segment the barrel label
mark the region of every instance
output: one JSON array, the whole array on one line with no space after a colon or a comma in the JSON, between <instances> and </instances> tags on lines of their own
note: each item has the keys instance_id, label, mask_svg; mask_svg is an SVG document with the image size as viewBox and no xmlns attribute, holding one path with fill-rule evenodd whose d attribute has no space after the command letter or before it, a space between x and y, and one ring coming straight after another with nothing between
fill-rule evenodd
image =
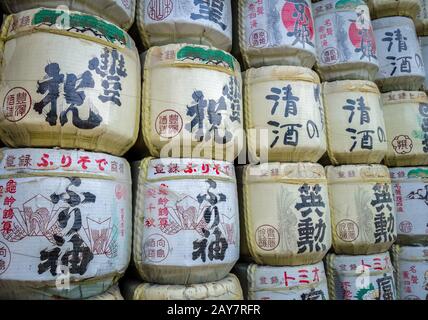
<instances>
[{"instance_id":1,"label":"barrel label","mask_svg":"<svg viewBox=\"0 0 428 320\"><path fill-rule=\"evenodd\" d=\"M313 4L317 41L317 48L320 65L331 65L337 63L360 62L371 62L377 65L376 44L374 34L370 19L369 10L363 0L329 0Z\"/></svg>"}]
</instances>

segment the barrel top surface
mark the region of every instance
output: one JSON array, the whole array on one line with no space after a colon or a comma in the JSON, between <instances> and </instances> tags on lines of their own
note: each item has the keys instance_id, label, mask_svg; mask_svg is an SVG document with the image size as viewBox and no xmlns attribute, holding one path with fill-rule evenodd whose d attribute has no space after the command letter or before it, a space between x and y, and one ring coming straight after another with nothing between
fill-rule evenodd
<instances>
[{"instance_id":1,"label":"barrel top surface","mask_svg":"<svg viewBox=\"0 0 428 320\"><path fill-rule=\"evenodd\" d=\"M323 94L326 95L330 93L358 92L362 92L373 93L380 95L380 91L375 83L371 81L361 80L340 80L342 81L324 82L323 85Z\"/></svg>"},{"instance_id":2,"label":"barrel top surface","mask_svg":"<svg viewBox=\"0 0 428 320\"><path fill-rule=\"evenodd\" d=\"M0 151L0 177L17 176L68 176L72 174L76 176L89 177L97 179L103 179L121 180L130 182L130 168L128 162L123 158L113 156L103 153L97 153L80 150L52 149L24 148L12 149L3 147Z\"/></svg>"},{"instance_id":3,"label":"barrel top surface","mask_svg":"<svg viewBox=\"0 0 428 320\"><path fill-rule=\"evenodd\" d=\"M379 180L379 182L390 182L388 169L386 166L378 164L368 164L366 165L351 165L331 166L327 166L326 169L327 178L329 182L338 182L345 183L353 181L359 181L364 182L366 181Z\"/></svg>"},{"instance_id":4,"label":"barrel top surface","mask_svg":"<svg viewBox=\"0 0 428 320\"><path fill-rule=\"evenodd\" d=\"M363 0L351 0L353 1L346 0L323 0L312 4L313 8L313 13L315 18L329 13L333 13L341 11L354 11L361 6L365 6L368 13L368 8L366 4Z\"/></svg>"},{"instance_id":5,"label":"barrel top surface","mask_svg":"<svg viewBox=\"0 0 428 320\"><path fill-rule=\"evenodd\" d=\"M375 31L379 29L395 27L400 26L408 26L412 28L415 28L413 20L411 18L403 16L393 16L389 17L383 17L378 19L372 20L372 24L373 28Z\"/></svg>"},{"instance_id":6,"label":"barrel top surface","mask_svg":"<svg viewBox=\"0 0 428 320\"><path fill-rule=\"evenodd\" d=\"M428 103L428 98L425 92L419 91L390 91L392 92L384 93L381 95L382 101L384 106L391 104L404 103Z\"/></svg>"},{"instance_id":7,"label":"barrel top surface","mask_svg":"<svg viewBox=\"0 0 428 320\"><path fill-rule=\"evenodd\" d=\"M390 174L391 172L391 177L392 181L401 181L405 182L407 180L412 179L413 182L415 178L416 179L421 179L421 182L425 182L428 177L428 167L395 167L393 168L389 168Z\"/></svg>"},{"instance_id":8,"label":"barrel top surface","mask_svg":"<svg viewBox=\"0 0 428 320\"><path fill-rule=\"evenodd\" d=\"M67 11L56 9L42 8L32 9L13 14L8 18L12 21L8 27L6 36L6 40L33 33L39 31L60 34L66 36L73 36L79 38L84 38L88 40L123 49L137 50L133 39L121 28L99 17L75 11Z\"/></svg>"},{"instance_id":9,"label":"barrel top surface","mask_svg":"<svg viewBox=\"0 0 428 320\"><path fill-rule=\"evenodd\" d=\"M389 252L382 253L369 255L337 255L333 253L327 255L327 261L332 262L332 266L337 272L342 273L347 273L352 274L356 276L367 271L366 268L369 268L369 271L374 273L378 272L391 271L393 270L392 264ZM356 265L358 267L354 270L351 268L348 268L352 265ZM331 265L328 262L327 265ZM364 264L365 267L363 267L363 262Z\"/></svg>"},{"instance_id":10,"label":"barrel top surface","mask_svg":"<svg viewBox=\"0 0 428 320\"><path fill-rule=\"evenodd\" d=\"M312 70L308 68L296 66L266 66L258 68L252 68L246 71L245 70L246 81L250 84L257 82L272 81L276 80L287 81L304 81L318 84L320 83L320 79L317 73Z\"/></svg>"},{"instance_id":11,"label":"barrel top surface","mask_svg":"<svg viewBox=\"0 0 428 320\"><path fill-rule=\"evenodd\" d=\"M401 260L416 261L424 262L428 263L428 247L426 246L398 246L399 248L399 254L398 258Z\"/></svg>"}]
</instances>

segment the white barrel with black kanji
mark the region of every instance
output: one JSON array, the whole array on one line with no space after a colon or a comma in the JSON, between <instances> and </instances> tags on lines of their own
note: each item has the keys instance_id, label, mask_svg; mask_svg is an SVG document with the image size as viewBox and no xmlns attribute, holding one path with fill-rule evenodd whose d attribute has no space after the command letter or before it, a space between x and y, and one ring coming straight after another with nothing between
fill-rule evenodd
<instances>
[{"instance_id":1,"label":"white barrel with black kanji","mask_svg":"<svg viewBox=\"0 0 428 320\"><path fill-rule=\"evenodd\" d=\"M421 49L416 33L413 21L407 17L386 17L372 21L378 50L379 66L379 72L377 73L375 81L382 93L395 90L419 90L422 86L425 80L425 72Z\"/></svg>"},{"instance_id":2,"label":"white barrel with black kanji","mask_svg":"<svg viewBox=\"0 0 428 320\"><path fill-rule=\"evenodd\" d=\"M329 300L329 296L326 276L323 263L322 261L315 264L294 266L265 266L254 264L250 264L238 263L234 269L240 280L243 288L245 299L250 300Z\"/></svg>"},{"instance_id":3,"label":"white barrel with black kanji","mask_svg":"<svg viewBox=\"0 0 428 320\"><path fill-rule=\"evenodd\" d=\"M332 253L327 255L326 260L326 268L330 298L333 300L398 300L397 294L396 283L394 276L394 271L389 252L372 255L337 255Z\"/></svg>"},{"instance_id":4,"label":"white barrel with black kanji","mask_svg":"<svg viewBox=\"0 0 428 320\"><path fill-rule=\"evenodd\" d=\"M130 28L134 21L136 0L2 0L0 5L6 13L16 13L27 10L42 7L64 10L74 10L89 14L98 16L115 24L126 30Z\"/></svg>"},{"instance_id":5,"label":"white barrel with black kanji","mask_svg":"<svg viewBox=\"0 0 428 320\"><path fill-rule=\"evenodd\" d=\"M333 244L334 251L338 254L348 254L353 255L378 253L387 251L395 241L397 237L395 207L392 195L392 188L388 168L382 165L372 164L374 165L354 165L330 166L326 167L326 171L330 201Z\"/></svg>"},{"instance_id":6,"label":"white barrel with black kanji","mask_svg":"<svg viewBox=\"0 0 428 320\"><path fill-rule=\"evenodd\" d=\"M75 299L81 299L101 294L114 284L124 273L129 263L131 251L131 206L131 179L129 165L125 159L111 156L106 154L81 151L57 149L12 149L2 148L0 152L0 289L0 297L15 299L28 299L46 296L56 296Z\"/></svg>"},{"instance_id":7,"label":"white barrel with black kanji","mask_svg":"<svg viewBox=\"0 0 428 320\"><path fill-rule=\"evenodd\" d=\"M397 288L400 299L405 300L428 300L428 246L408 246L394 245L392 251L393 261L397 275Z\"/></svg>"},{"instance_id":8,"label":"white barrel with black kanji","mask_svg":"<svg viewBox=\"0 0 428 320\"><path fill-rule=\"evenodd\" d=\"M238 15L236 23L239 35L239 49L243 59L246 68L253 67L259 67L269 65L291 65L312 68L316 60L315 39L314 20L313 22L311 0L292 0L280 1L260 0L256 1L252 0L238 0Z\"/></svg>"},{"instance_id":9,"label":"white barrel with black kanji","mask_svg":"<svg viewBox=\"0 0 428 320\"><path fill-rule=\"evenodd\" d=\"M380 93L375 83L369 81L359 80L342 80L344 81L326 82L323 85L323 99L326 118L326 126L328 146L327 150L330 160L334 165L341 164L381 163L387 151L387 141L383 114L381 106Z\"/></svg>"},{"instance_id":10,"label":"white barrel with black kanji","mask_svg":"<svg viewBox=\"0 0 428 320\"><path fill-rule=\"evenodd\" d=\"M312 264L321 261L331 246L331 231L330 210L326 179L324 169L321 165L312 163L268 163L268 164L241 166L237 168L241 209L241 258L248 261L253 261L259 264L275 266Z\"/></svg>"},{"instance_id":11,"label":"white barrel with black kanji","mask_svg":"<svg viewBox=\"0 0 428 320\"><path fill-rule=\"evenodd\" d=\"M153 46L160 46L172 43L181 43L198 44L212 46L226 51L230 51L232 47L232 13L231 0L198 1L190 0L141 0L137 2L137 9L136 22L142 42L147 49Z\"/></svg>"},{"instance_id":12,"label":"white barrel with black kanji","mask_svg":"<svg viewBox=\"0 0 428 320\"><path fill-rule=\"evenodd\" d=\"M392 189L396 208L398 243L406 245L423 244L428 246L428 167L398 167L389 169L392 182Z\"/></svg>"},{"instance_id":13,"label":"white barrel with black kanji","mask_svg":"<svg viewBox=\"0 0 428 320\"><path fill-rule=\"evenodd\" d=\"M335 0L323 0L313 4L313 9L315 20L317 55L317 62L316 69L320 74L322 81L349 80L373 80L379 68L374 34L371 22L368 8L362 0L351 1Z\"/></svg>"},{"instance_id":14,"label":"white barrel with black kanji","mask_svg":"<svg viewBox=\"0 0 428 320\"><path fill-rule=\"evenodd\" d=\"M11 147L51 147L76 148L122 155L131 148L137 138L140 112L140 90L141 86L139 57L134 42L128 34L117 26L98 17L73 11L40 8L10 15L3 24L0 51L2 62L0 69L0 135L4 143Z\"/></svg>"},{"instance_id":15,"label":"white barrel with black kanji","mask_svg":"<svg viewBox=\"0 0 428 320\"><path fill-rule=\"evenodd\" d=\"M226 277L239 257L239 215L235 173L233 164L228 162L201 159L165 158L161 159L147 158L135 164L135 193L134 240L133 257L135 265L142 279L147 282L162 284L193 284L217 281Z\"/></svg>"}]
</instances>

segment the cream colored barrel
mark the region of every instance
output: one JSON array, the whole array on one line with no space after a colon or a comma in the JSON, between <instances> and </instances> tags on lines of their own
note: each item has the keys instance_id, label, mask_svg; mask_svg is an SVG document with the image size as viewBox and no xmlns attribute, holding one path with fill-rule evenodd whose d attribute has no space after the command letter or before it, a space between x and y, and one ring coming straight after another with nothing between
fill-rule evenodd
<instances>
[{"instance_id":1,"label":"cream colored barrel","mask_svg":"<svg viewBox=\"0 0 428 320\"><path fill-rule=\"evenodd\" d=\"M425 66L426 65L428 66L428 37L420 37L419 39L421 47L422 57L424 65ZM424 91L427 92L428 90L428 80L427 71L428 67L426 69L424 66L425 71L425 81L423 87ZM428 19L427 21L427 27L428 25Z\"/></svg>"},{"instance_id":2,"label":"cream colored barrel","mask_svg":"<svg viewBox=\"0 0 428 320\"><path fill-rule=\"evenodd\" d=\"M393 201L391 181L388 168L382 165L346 165L334 167L329 165L326 169L331 212L333 244L334 251L338 254L370 254L384 252L388 250L397 238L395 205Z\"/></svg>"},{"instance_id":3,"label":"cream colored barrel","mask_svg":"<svg viewBox=\"0 0 428 320\"><path fill-rule=\"evenodd\" d=\"M131 181L129 164L123 159L105 154L71 150L53 149L12 149L2 148L0 152L0 174L1 206L0 258L4 267L0 271L0 296L14 295L13 299L27 298L19 293L24 289L33 293L75 299L81 299L100 294L105 291L123 275L129 263L131 251Z\"/></svg>"},{"instance_id":4,"label":"cream colored barrel","mask_svg":"<svg viewBox=\"0 0 428 320\"><path fill-rule=\"evenodd\" d=\"M393 245L393 259L397 274L397 288L401 300L428 300L428 247L418 246L405 246Z\"/></svg>"},{"instance_id":5,"label":"cream colored barrel","mask_svg":"<svg viewBox=\"0 0 428 320\"><path fill-rule=\"evenodd\" d=\"M171 44L166 46L150 48L145 55L143 97L142 128L144 140L151 154L157 157L181 157L204 158L233 161L237 156L243 144L243 124L241 85L241 77L239 64L233 56L223 51L211 47L181 44Z\"/></svg>"},{"instance_id":6,"label":"cream colored barrel","mask_svg":"<svg viewBox=\"0 0 428 320\"><path fill-rule=\"evenodd\" d=\"M245 114L245 124L248 140L248 148L251 159L255 162L270 162L274 161L293 162L304 161L317 162L326 151L326 142L324 120L324 112L321 97L319 76L308 68L289 66L269 66L254 69L250 69L245 72L244 90Z\"/></svg>"},{"instance_id":7,"label":"cream colored barrel","mask_svg":"<svg viewBox=\"0 0 428 320\"><path fill-rule=\"evenodd\" d=\"M425 92L405 91L397 91L388 93L382 95L384 116L388 143L388 150L385 159L385 164L389 166L411 166L428 165L428 129L425 124L428 120L428 100Z\"/></svg>"},{"instance_id":8,"label":"cream colored barrel","mask_svg":"<svg viewBox=\"0 0 428 320\"><path fill-rule=\"evenodd\" d=\"M428 167L398 167L398 168L389 168L392 182L393 193L396 209L397 223L398 243L407 245L418 244L423 244L428 245Z\"/></svg>"},{"instance_id":9,"label":"cream colored barrel","mask_svg":"<svg viewBox=\"0 0 428 320\"><path fill-rule=\"evenodd\" d=\"M327 82L323 84L323 98L326 117L328 148L328 154L330 159L333 164L347 164L380 163L383 159L387 151L387 143L383 113L381 106L380 93L375 83L367 81L357 80L344 80L346 81Z\"/></svg>"},{"instance_id":10,"label":"cream colored barrel","mask_svg":"<svg viewBox=\"0 0 428 320\"><path fill-rule=\"evenodd\" d=\"M371 18L376 19L386 17L398 16L402 16L409 17L415 20L417 16L421 11L421 0L397 0L393 1L389 0L367 0L368 5L370 9Z\"/></svg>"},{"instance_id":11,"label":"cream colored barrel","mask_svg":"<svg viewBox=\"0 0 428 320\"><path fill-rule=\"evenodd\" d=\"M0 71L0 99L3 103L0 115L0 134L4 143L11 147L52 147L75 148L104 152L116 155L123 155L133 144L137 138L140 109L140 66L138 54L133 41L125 31L99 18L77 12L41 8L22 12L9 16L3 25L2 36L5 40Z\"/></svg>"},{"instance_id":12,"label":"cream colored barrel","mask_svg":"<svg viewBox=\"0 0 428 320\"><path fill-rule=\"evenodd\" d=\"M421 9L419 13L416 18L415 24L416 26L417 34L420 36L428 36L428 0L419 0L421 7Z\"/></svg>"},{"instance_id":13,"label":"cream colored barrel","mask_svg":"<svg viewBox=\"0 0 428 320\"><path fill-rule=\"evenodd\" d=\"M111 22L127 30L129 29L134 21L135 9L136 0L56 0L2 0L1 5L4 11L10 13L16 13L27 10L42 7L64 10L74 10L89 14L98 16Z\"/></svg>"},{"instance_id":14,"label":"cream colored barrel","mask_svg":"<svg viewBox=\"0 0 428 320\"><path fill-rule=\"evenodd\" d=\"M413 21L407 17L388 17L372 20L376 41L379 63L379 71L376 77L376 82L382 92L386 92L396 90L419 90L422 86L425 80L425 73L421 49L416 33Z\"/></svg>"},{"instance_id":15,"label":"cream colored barrel","mask_svg":"<svg viewBox=\"0 0 428 320\"><path fill-rule=\"evenodd\" d=\"M239 258L239 218L235 171L232 163L200 159L179 159L175 158L161 159L146 158L142 162L136 163L134 179L136 186L134 226L134 242L133 255L136 268L144 281L161 284L193 284L217 281L225 277Z\"/></svg>"},{"instance_id":16,"label":"cream colored barrel","mask_svg":"<svg viewBox=\"0 0 428 320\"><path fill-rule=\"evenodd\" d=\"M237 277L232 274L228 274L226 277L218 281L212 282L188 285L163 285L147 283L142 283L135 280L130 280L124 283L124 295L127 300L243 300L243 295L241 286Z\"/></svg>"},{"instance_id":17,"label":"cream colored barrel","mask_svg":"<svg viewBox=\"0 0 428 320\"><path fill-rule=\"evenodd\" d=\"M396 284L393 272L394 272L389 252L372 255L344 255L328 254L326 260L329 293L332 300L397 300L397 295Z\"/></svg>"},{"instance_id":18,"label":"cream colored barrel","mask_svg":"<svg viewBox=\"0 0 428 320\"><path fill-rule=\"evenodd\" d=\"M323 81L348 80L352 79L373 80L378 70L378 63L375 39L369 13L369 10L363 0L352 1L334 0L324 0L313 4L313 9L315 22L317 53L317 69Z\"/></svg>"},{"instance_id":19,"label":"cream colored barrel","mask_svg":"<svg viewBox=\"0 0 428 320\"><path fill-rule=\"evenodd\" d=\"M142 0L137 2L137 24L142 41L146 48L174 43L189 43L207 45L215 47L226 51L230 51L232 46L232 17L231 0L213 1L204 1L182 0L178 1L172 0Z\"/></svg>"},{"instance_id":20,"label":"cream colored barrel","mask_svg":"<svg viewBox=\"0 0 428 320\"><path fill-rule=\"evenodd\" d=\"M264 266L253 264L237 264L235 271L239 278L243 287L244 295L247 300L329 300L329 296L327 286L327 280L322 261L315 264L298 266L280 266L276 267L270 266Z\"/></svg>"},{"instance_id":21,"label":"cream colored barrel","mask_svg":"<svg viewBox=\"0 0 428 320\"><path fill-rule=\"evenodd\" d=\"M311 264L321 261L331 246L331 228L329 203L325 173L322 165L309 163L271 163L259 165L251 165L237 168L241 205L241 257L254 262L274 266Z\"/></svg>"},{"instance_id":22,"label":"cream colored barrel","mask_svg":"<svg viewBox=\"0 0 428 320\"><path fill-rule=\"evenodd\" d=\"M249 0L238 0L238 11L237 24L239 36L239 46L246 68L253 67L258 67L268 65L287 65L300 66L312 68L316 60L315 37L314 23L312 13L311 1L307 0L295 1L279 1L261 0L257 1Z\"/></svg>"}]
</instances>

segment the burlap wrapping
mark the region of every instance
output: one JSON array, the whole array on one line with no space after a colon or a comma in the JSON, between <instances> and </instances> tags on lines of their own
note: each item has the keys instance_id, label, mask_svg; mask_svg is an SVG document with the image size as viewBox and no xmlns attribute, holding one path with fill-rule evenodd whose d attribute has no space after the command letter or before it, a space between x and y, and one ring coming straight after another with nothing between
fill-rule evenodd
<instances>
[{"instance_id":1,"label":"burlap wrapping","mask_svg":"<svg viewBox=\"0 0 428 320\"><path fill-rule=\"evenodd\" d=\"M325 173L323 167L317 164L305 163L286 164L274 163L259 165L252 165L238 168L238 175L241 210L241 258L261 264L274 266L311 264L321 261L331 246L331 235L329 203ZM311 234L307 232L311 229L315 231Z\"/></svg>"},{"instance_id":2,"label":"burlap wrapping","mask_svg":"<svg viewBox=\"0 0 428 320\"><path fill-rule=\"evenodd\" d=\"M124 295L127 300L243 300L243 293L238 278L232 274L228 274L226 277L218 281L198 284L186 285L163 285L147 283L142 283L135 280L130 280L124 283Z\"/></svg>"},{"instance_id":3,"label":"burlap wrapping","mask_svg":"<svg viewBox=\"0 0 428 320\"><path fill-rule=\"evenodd\" d=\"M285 66L270 66L254 69L250 69L245 72L244 82L245 124L248 142L247 146L251 161L258 162L276 161L289 162L307 161L316 163L326 151L326 143L324 119L324 115L319 78L316 73L309 69L301 67ZM291 129L294 133L290 135L286 132L291 124L295 125Z\"/></svg>"},{"instance_id":4,"label":"burlap wrapping","mask_svg":"<svg viewBox=\"0 0 428 320\"><path fill-rule=\"evenodd\" d=\"M329 165L326 169L331 212L333 245L334 251L338 254L350 254L354 255L379 253L387 251L395 241L397 236L395 207L392 195L392 188L388 168L382 165L346 165L334 167Z\"/></svg>"},{"instance_id":5,"label":"burlap wrapping","mask_svg":"<svg viewBox=\"0 0 428 320\"><path fill-rule=\"evenodd\" d=\"M140 109L140 64L137 50L133 41L125 31L102 19L77 12L41 8L22 12L9 16L3 25L1 35L0 58L2 62L0 70L0 99L3 103L0 115L0 134L4 143L12 147L53 147L76 148L122 155L131 147L137 138Z\"/></svg>"},{"instance_id":6,"label":"burlap wrapping","mask_svg":"<svg viewBox=\"0 0 428 320\"><path fill-rule=\"evenodd\" d=\"M327 128L328 154L332 164L349 164L380 163L383 159L387 150L387 144L384 119L380 98L380 93L375 83L367 81L357 80L344 80L346 81L327 82L323 84L323 98Z\"/></svg>"},{"instance_id":7,"label":"burlap wrapping","mask_svg":"<svg viewBox=\"0 0 428 320\"><path fill-rule=\"evenodd\" d=\"M385 164L389 166L411 166L428 165L428 160L427 154L428 152L426 141L428 134L423 130L427 130L424 124L428 116L428 100L425 92L407 91L397 91L388 93L382 95L384 116L386 127L388 146L388 150L385 159Z\"/></svg>"},{"instance_id":8,"label":"burlap wrapping","mask_svg":"<svg viewBox=\"0 0 428 320\"><path fill-rule=\"evenodd\" d=\"M370 10L371 18L376 19L384 17L399 16L404 16L409 17L415 20L418 15L421 11L421 0L401 0L397 1L385 0L367 0Z\"/></svg>"}]
</instances>

